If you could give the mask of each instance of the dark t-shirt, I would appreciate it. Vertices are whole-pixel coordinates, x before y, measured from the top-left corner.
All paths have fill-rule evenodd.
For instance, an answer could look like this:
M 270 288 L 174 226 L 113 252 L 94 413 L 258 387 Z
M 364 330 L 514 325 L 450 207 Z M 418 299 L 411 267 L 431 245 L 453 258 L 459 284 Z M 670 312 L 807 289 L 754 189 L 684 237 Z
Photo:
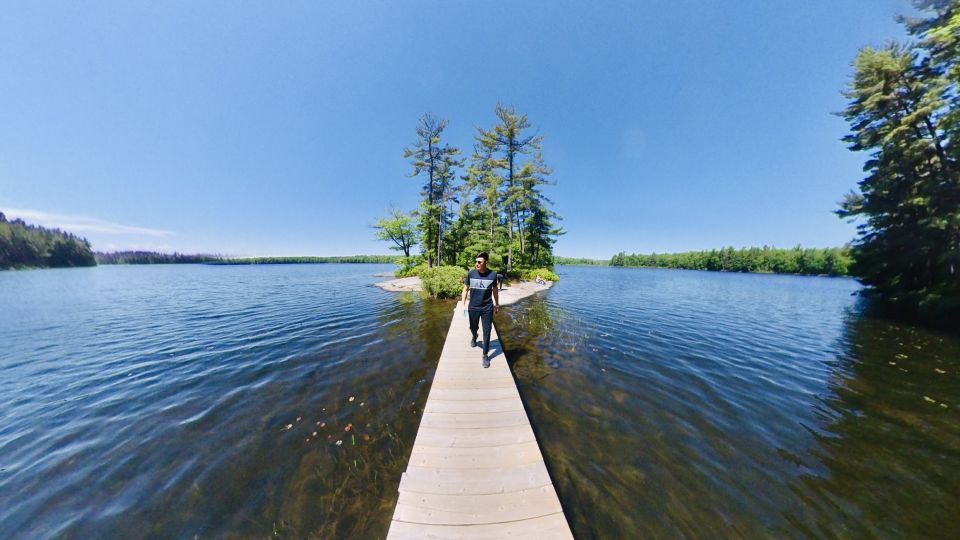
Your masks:
M 484 311 L 492 308 L 493 304 L 492 300 L 493 288 L 496 284 L 497 273 L 489 269 L 484 275 L 475 269 L 471 269 L 465 279 L 464 284 L 470 287 L 469 305 L 469 310 L 474 311 Z

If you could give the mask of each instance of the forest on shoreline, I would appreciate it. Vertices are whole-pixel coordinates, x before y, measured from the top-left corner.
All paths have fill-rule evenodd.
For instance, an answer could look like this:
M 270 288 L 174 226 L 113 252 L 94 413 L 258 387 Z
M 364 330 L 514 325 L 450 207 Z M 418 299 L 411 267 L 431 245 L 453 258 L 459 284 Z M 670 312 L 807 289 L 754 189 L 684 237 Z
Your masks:
M 766 247 L 742 248 L 738 250 L 731 247 L 706 251 L 656 254 L 626 254 L 622 252 L 609 259 L 554 256 L 553 261 L 555 265 L 606 266 L 688 269 L 715 271 L 822 275 L 848 275 L 849 255 L 847 248 L 801 248 L 782 249 Z M 278 264 L 362 264 L 366 263 L 403 265 L 405 257 L 396 255 L 313 256 L 235 258 L 217 255 L 194 255 L 175 253 L 171 254 L 140 251 L 127 251 L 108 253 L 96 252 L 98 264 L 202 264 L 225 265 Z M 515 277 L 522 277 L 523 273 L 517 271 Z
M 136 251 L 95 252 L 96 264 L 103 265 L 136 264 L 189 264 L 213 262 L 221 260 L 222 256 L 199 254 L 183 254 L 176 252 L 172 254 L 138 250 Z
M 392 264 L 397 262 L 397 256 L 391 255 L 316 256 L 278 256 L 256 257 L 232 257 L 220 255 L 209 255 L 199 254 L 193 255 L 176 253 L 170 254 L 156 252 L 138 251 L 121 251 L 123 252 L 96 253 L 97 262 L 104 265 L 117 264 L 196 264 L 229 265 L 284 264 L 306 264 L 369 263 Z
M 317 264 L 358 263 L 397 264 L 401 269 L 397 275 L 414 275 L 401 271 L 410 261 L 408 257 L 393 255 L 250 257 L 235 257 L 213 254 L 184 254 L 134 250 L 110 252 L 92 252 L 87 240 L 67 232 L 28 224 L 19 219 L 10 221 L 0 212 L 0 269 L 94 266 L 99 265 L 182 264 L 237 265 L 274 264 Z M 761 248 L 725 248 L 718 250 L 664 254 L 628 254 L 621 252 L 608 260 L 573 257 L 550 256 L 550 264 L 541 269 L 517 269 L 511 272 L 512 277 L 521 278 L 530 271 L 556 276 L 548 270 L 555 265 L 574 265 L 648 267 L 723 271 L 826 275 L 847 275 L 850 262 L 849 250 L 845 248 L 812 249 L 808 248 L 777 249 L 765 246 Z
M 849 275 L 851 260 L 848 248 L 804 248 L 799 246 L 789 249 L 781 249 L 764 246 L 738 249 L 727 247 L 720 249 L 664 254 L 627 254 L 620 252 L 610 259 L 610 266 L 626 266 L 735 272 L 792 274 L 842 276 Z
M 7 220 L 6 216 L 0 211 L 0 269 L 29 268 L 47 268 L 93 266 L 97 264 L 88 241 L 71 233 L 55 229 L 51 229 L 25 223 L 22 219 Z

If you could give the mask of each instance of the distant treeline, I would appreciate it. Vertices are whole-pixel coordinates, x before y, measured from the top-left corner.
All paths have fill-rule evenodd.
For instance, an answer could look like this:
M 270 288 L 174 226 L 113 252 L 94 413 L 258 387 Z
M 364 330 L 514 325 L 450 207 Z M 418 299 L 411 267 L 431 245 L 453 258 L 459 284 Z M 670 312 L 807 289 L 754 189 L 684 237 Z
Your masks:
M 279 264 L 357 263 L 381 263 L 392 264 L 396 262 L 398 257 L 394 255 L 366 255 L 321 257 L 317 256 L 285 257 L 267 257 L 233 258 L 224 255 L 166 253 L 142 251 L 123 251 L 107 253 L 96 252 L 96 261 L 101 264 L 195 264 L 200 263 L 222 265 Z
M 554 256 L 553 261 L 555 265 L 581 265 L 604 266 L 610 265 L 610 260 L 601 260 L 586 258 L 568 257 Z
M 234 265 L 257 264 L 307 264 L 330 263 L 380 263 L 393 264 L 397 262 L 399 256 L 393 255 L 358 255 L 354 256 L 310 257 L 264 257 L 242 258 L 225 258 L 211 262 L 210 264 Z
M 40 226 L 30 225 L 19 219 L 7 221 L 6 216 L 0 211 L 0 269 L 25 268 L 96 266 L 96 262 L 89 243 L 84 239 L 58 229 L 47 229 Z
M 727 247 L 717 250 L 688 252 L 668 254 L 632 254 L 618 253 L 610 261 L 610 266 L 630 266 L 721 271 L 822 275 L 847 275 L 851 260 L 848 248 L 803 248 L 799 246 L 789 249 L 781 249 L 764 246 L 738 249 Z
M 115 264 L 183 264 L 202 263 L 220 261 L 223 257 L 216 255 L 212 255 L 194 254 L 194 255 L 175 253 L 171 254 L 145 251 L 119 251 L 110 253 L 98 252 L 95 253 L 97 263 L 106 265 Z

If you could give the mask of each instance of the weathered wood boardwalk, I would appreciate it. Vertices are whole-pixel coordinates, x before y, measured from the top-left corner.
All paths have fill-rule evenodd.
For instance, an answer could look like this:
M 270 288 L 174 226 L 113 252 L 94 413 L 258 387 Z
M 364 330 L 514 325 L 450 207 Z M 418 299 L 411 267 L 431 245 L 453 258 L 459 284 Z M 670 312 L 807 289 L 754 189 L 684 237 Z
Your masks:
M 491 331 L 490 368 L 481 367 L 481 348 L 471 348 L 469 325 L 458 303 L 441 355 L 406 471 L 402 475 L 397 503 L 388 535 L 388 539 L 402 539 L 573 538 L 495 331 Z

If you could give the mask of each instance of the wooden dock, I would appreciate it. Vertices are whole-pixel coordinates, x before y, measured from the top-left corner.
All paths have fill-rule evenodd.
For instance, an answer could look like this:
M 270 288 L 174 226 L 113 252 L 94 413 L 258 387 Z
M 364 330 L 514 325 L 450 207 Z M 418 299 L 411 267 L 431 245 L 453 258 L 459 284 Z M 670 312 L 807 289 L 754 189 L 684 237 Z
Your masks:
M 397 503 L 387 539 L 485 539 L 489 538 L 558 539 L 572 536 L 495 330 L 491 330 L 490 369 L 481 366 L 482 348 L 470 348 L 469 324 L 458 303 L 441 355 L 406 471 L 402 475 Z

